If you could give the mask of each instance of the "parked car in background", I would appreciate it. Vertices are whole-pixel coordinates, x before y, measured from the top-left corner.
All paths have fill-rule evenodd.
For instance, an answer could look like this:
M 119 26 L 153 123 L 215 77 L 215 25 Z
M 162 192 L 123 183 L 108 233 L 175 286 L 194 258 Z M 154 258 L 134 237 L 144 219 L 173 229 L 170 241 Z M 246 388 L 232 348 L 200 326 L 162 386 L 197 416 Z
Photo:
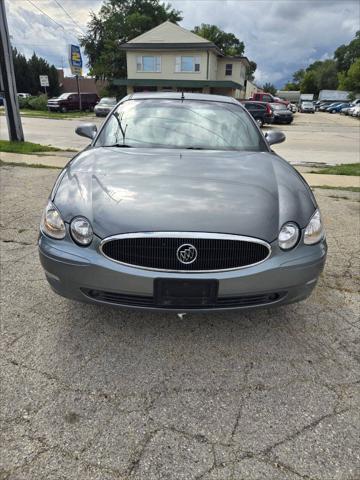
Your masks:
M 329 103 L 324 103 L 324 104 L 320 106 L 319 110 L 322 111 L 327 111 L 328 108 L 334 107 L 344 102 L 335 102 L 328 104 Z
M 274 123 L 290 124 L 293 120 L 293 116 L 292 112 L 288 109 L 286 105 L 278 103 L 271 103 L 270 105 L 273 111 L 274 115 Z
M 269 93 L 259 92 L 261 93 L 255 93 L 250 100 L 257 101 L 259 101 L 269 103 L 278 103 L 283 104 L 287 106 L 290 102 L 289 102 L 285 100 L 281 100 L 280 98 L 276 97 Z
M 68 111 L 75 110 L 79 110 L 80 106 L 79 95 L 73 91 L 69 93 L 64 93 L 56 98 L 49 99 L 47 104 L 49 111 L 59 111 L 64 113 Z M 87 111 L 93 111 L 96 104 L 98 103 L 99 99 L 98 95 L 95 93 L 81 93 L 82 110 Z
M 340 113 L 340 114 L 351 115 L 353 111 L 357 105 L 360 105 L 360 99 L 357 99 L 352 102 L 351 102 L 349 106 L 341 108 Z
M 360 117 L 360 106 L 359 104 L 355 106 L 352 111 L 351 114 L 354 117 Z
M 102 117 L 106 116 L 117 103 L 117 101 L 115 97 L 104 97 L 100 99 L 99 103 L 95 106 L 94 111 L 96 116 L 98 117 Z
M 300 106 L 300 112 L 303 113 L 315 113 L 315 107 L 312 101 L 303 101 Z
M 276 306 L 301 301 L 310 296 L 325 265 L 327 247 L 321 215 L 312 191 L 304 179 L 287 161 L 276 155 L 270 146 L 285 140 L 285 135 L 277 130 L 261 134 L 249 113 L 237 100 L 227 96 L 185 93 L 166 93 L 148 92 L 126 96 L 107 118 L 99 132 L 95 124 L 82 124 L 75 131 L 92 143 L 67 164 L 57 179 L 43 214 L 38 244 L 41 263 L 48 281 L 54 291 L 73 300 L 122 307 L 176 312 L 221 310 Z
M 4 104 L 4 99 L 1 95 L 0 97 L 0 106 L 3 106 Z
M 329 107 L 326 111 L 330 113 L 338 113 L 340 112 L 342 108 L 346 108 L 350 107 L 350 104 L 348 103 L 342 103 L 335 106 Z
M 334 102 L 330 101 L 321 101 L 317 100 L 319 101 L 315 102 L 315 111 L 317 111 L 321 110 L 321 107 L 329 106 L 329 105 Z
M 23 98 L 25 99 L 31 97 L 31 94 L 29 93 L 17 93 L 18 98 Z
M 250 101 L 242 101 L 242 105 L 246 108 L 256 121 L 260 128 L 265 124 L 272 124 L 274 120 L 274 114 L 272 109 L 269 103 L 264 102 Z

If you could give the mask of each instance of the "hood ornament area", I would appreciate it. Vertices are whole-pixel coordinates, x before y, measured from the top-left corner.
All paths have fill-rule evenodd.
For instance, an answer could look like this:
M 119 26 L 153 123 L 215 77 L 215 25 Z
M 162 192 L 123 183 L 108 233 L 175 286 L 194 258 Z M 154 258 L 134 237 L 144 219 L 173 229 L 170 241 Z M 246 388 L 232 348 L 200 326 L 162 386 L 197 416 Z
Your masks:
M 196 248 L 191 244 L 182 244 L 177 250 L 176 255 L 178 260 L 183 264 L 190 264 L 194 262 L 197 258 L 198 253 Z

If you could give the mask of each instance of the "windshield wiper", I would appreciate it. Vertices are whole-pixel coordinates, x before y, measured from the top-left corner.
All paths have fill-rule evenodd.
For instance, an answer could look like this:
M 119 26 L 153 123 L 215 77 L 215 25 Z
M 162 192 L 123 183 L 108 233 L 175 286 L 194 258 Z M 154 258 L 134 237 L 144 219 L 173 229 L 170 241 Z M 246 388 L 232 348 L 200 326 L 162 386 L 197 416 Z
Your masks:
M 103 145 L 103 147 L 111 147 L 128 148 L 132 148 L 132 146 L 130 145 L 128 145 L 124 143 L 120 144 L 122 143 L 114 143 L 116 144 L 108 145 Z
M 126 145 L 125 144 L 125 137 L 127 126 L 126 124 L 125 129 L 123 129 L 121 121 L 119 117 L 119 116 L 118 112 L 113 112 L 112 114 L 116 119 L 120 129 L 122 136 L 123 141 L 123 145 L 119 144 L 112 145 L 115 146 L 120 146 L 118 147 L 124 146 L 128 146 Z
M 192 146 L 194 147 L 186 147 L 186 149 L 195 150 L 204 150 L 206 149 L 202 147 L 198 147 Z

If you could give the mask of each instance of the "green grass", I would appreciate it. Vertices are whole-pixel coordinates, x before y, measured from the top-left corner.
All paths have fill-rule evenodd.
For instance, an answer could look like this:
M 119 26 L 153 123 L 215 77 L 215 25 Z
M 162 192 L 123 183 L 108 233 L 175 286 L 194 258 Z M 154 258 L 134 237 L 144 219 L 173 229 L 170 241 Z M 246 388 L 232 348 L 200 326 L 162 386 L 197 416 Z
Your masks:
M 338 190 L 344 191 L 355 192 L 360 193 L 360 187 L 338 187 L 323 185 L 319 186 L 313 186 L 310 188 L 315 189 L 317 188 L 321 189 Z
M 0 167 L 10 166 L 11 167 L 24 167 L 31 168 L 50 169 L 55 169 L 59 170 L 63 169 L 61 167 L 44 165 L 42 164 L 30 164 L 22 162 L 19 163 L 15 162 L 5 162 L 0 159 Z
M 86 117 L 90 116 L 94 116 L 94 114 L 90 112 L 71 111 L 63 113 L 59 112 L 54 112 L 38 110 L 24 109 L 20 109 L 20 115 L 28 117 L 44 118 L 53 119 L 66 119 Z M 0 110 L 0 115 L 5 115 L 4 110 Z
M 20 142 L 14 141 L 0 140 L 0 151 L 3 152 L 25 154 L 30 154 L 40 152 L 49 152 L 62 151 L 62 149 L 55 147 L 44 145 L 28 142 Z
M 320 174 L 341 175 L 356 176 L 360 176 L 360 163 L 355 163 L 351 164 L 345 164 L 328 167 L 323 168 L 316 170 L 311 171 L 310 173 Z

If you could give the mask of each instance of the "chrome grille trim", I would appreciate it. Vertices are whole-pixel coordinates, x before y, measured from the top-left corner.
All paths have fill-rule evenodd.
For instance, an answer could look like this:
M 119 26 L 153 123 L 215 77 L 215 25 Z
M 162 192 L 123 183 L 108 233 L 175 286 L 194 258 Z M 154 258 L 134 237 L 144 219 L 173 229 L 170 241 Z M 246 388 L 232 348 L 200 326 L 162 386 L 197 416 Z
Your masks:
M 141 270 L 155 271 L 177 273 L 185 274 L 217 272 L 222 272 L 240 270 L 258 265 L 264 262 L 270 257 L 272 252 L 271 245 L 266 241 L 252 237 L 231 234 L 227 234 L 206 232 L 192 232 L 170 231 L 159 231 L 155 232 L 139 232 L 120 234 L 108 237 L 102 240 L 99 246 L 99 252 L 110 261 L 129 267 Z M 213 239 L 242 241 L 264 245 L 268 250 L 268 254 L 265 258 L 258 262 L 243 266 L 231 268 L 210 270 L 195 270 L 173 269 L 167 269 L 147 267 L 131 264 L 113 259 L 104 253 L 103 248 L 105 244 L 114 240 L 128 239 L 131 238 L 140 238 L 144 239 L 149 238 L 172 238 Z

